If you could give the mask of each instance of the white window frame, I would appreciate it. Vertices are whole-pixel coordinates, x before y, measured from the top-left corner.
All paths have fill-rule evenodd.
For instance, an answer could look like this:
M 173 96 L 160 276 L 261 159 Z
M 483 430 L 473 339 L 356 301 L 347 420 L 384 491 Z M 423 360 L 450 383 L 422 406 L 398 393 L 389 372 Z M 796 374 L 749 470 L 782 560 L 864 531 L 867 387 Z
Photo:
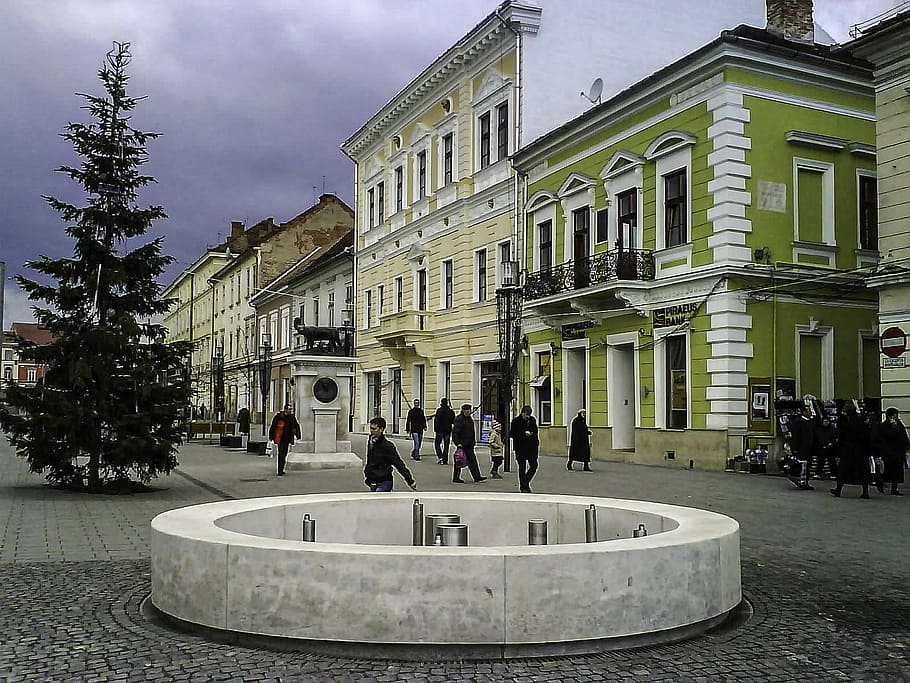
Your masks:
M 805 170 L 822 173 L 822 244 L 832 247 L 836 246 L 835 227 L 835 197 L 834 193 L 835 183 L 834 173 L 835 167 L 833 163 L 799 157 L 793 157 L 793 229 L 794 241 L 801 242 L 799 231 L 799 217 L 798 213 L 799 197 L 799 189 L 798 178 L 800 170 Z
M 440 262 L 440 270 L 439 309 L 442 310 L 453 308 L 455 303 L 454 290 L 454 275 L 455 271 L 454 264 L 454 258 L 445 259 Z M 447 301 L 446 282 L 447 278 L 446 267 L 447 265 L 451 267 L 452 293 L 451 304 Z
M 656 200 L 656 245 L 658 250 L 683 247 L 692 242 L 693 223 L 692 218 L 692 174 L 691 147 L 684 147 L 657 159 L 655 166 Z M 669 247 L 666 242 L 665 208 L 665 177 L 680 170 L 685 170 L 686 176 L 686 205 L 685 209 L 686 223 L 686 240 L 680 244 Z
M 403 276 L 397 276 L 394 281 L 395 309 L 393 310 L 397 313 L 401 312 L 404 308 L 403 303 L 404 299 L 403 284 Z
M 290 325 L 290 306 L 283 306 L 280 312 L 281 319 L 280 332 L 280 337 L 281 343 L 280 348 L 289 348 L 291 344 Z
M 430 294 L 429 290 L 430 284 L 429 269 L 426 265 L 423 265 L 412 268 L 413 299 L 413 310 L 423 312 L 420 306 L 420 285 L 419 280 L 421 271 L 425 273 L 426 281 L 424 287 L 424 298 L 426 302 L 425 309 L 429 310 L 430 302 Z
M 632 189 L 636 190 L 636 207 L 637 225 L 634 245 L 624 245 L 634 249 L 643 249 L 642 235 L 643 199 L 643 170 L 645 159 L 634 155 L 617 153 L 601 174 L 604 181 L 604 187 L 608 202 L 608 226 L 607 243 L 610 248 L 615 244 L 619 236 L 618 215 L 619 206 L 618 201 L 618 196 Z M 596 212 L 594 229 L 596 234 Z
M 560 199 L 563 212 L 564 233 L 562 263 L 574 260 L 574 212 L 586 208 L 589 214 L 588 223 L 589 236 L 588 245 L 588 253 L 584 255 L 586 258 L 592 255 L 595 238 L 596 226 L 596 215 L 593 209 L 594 205 L 595 184 L 593 179 L 584 179 L 570 185 L 572 177 L 564 185 L 560 192 Z
M 515 143 L 514 134 L 514 125 L 515 107 L 513 93 L 512 80 L 491 69 L 478 90 L 478 99 L 472 103 L 474 138 L 473 151 L 474 161 L 473 165 L 475 173 L 487 169 L 508 158 L 508 154 L 502 158 L 498 158 L 497 129 L 497 123 L 498 107 L 503 104 L 508 104 L 509 118 L 508 128 L 509 132 L 508 153 L 513 152 Z M 480 118 L 486 114 L 490 116 L 490 157 L 488 166 L 481 167 Z
M 794 325 L 795 354 L 796 366 L 795 372 L 796 378 L 796 392 L 798 397 L 805 394 L 800 385 L 801 368 L 800 337 L 805 336 L 822 337 L 821 350 L 822 361 L 821 376 L 822 396 L 816 397 L 822 400 L 829 400 L 835 396 L 834 373 L 834 327 L 813 325 Z M 862 373 L 861 363 L 858 371 Z
M 451 184 L 459 182 L 458 147 L 459 141 L 457 116 L 456 112 L 451 112 L 436 125 L 437 146 L 437 162 L 436 166 L 439 170 L 434 189 L 439 190 Z M 452 135 L 452 179 L 448 184 L 445 180 L 445 159 L 444 138 L 448 135 Z
M 489 250 L 485 247 L 481 247 L 473 250 L 472 257 L 473 286 L 472 301 L 475 303 L 485 303 L 489 301 Z M 479 257 L 481 251 L 484 255 L 484 259 L 486 287 L 485 288 L 486 296 L 482 301 L 479 297 L 480 293 L 480 280 Z
M 496 244 L 495 265 L 495 283 L 497 288 L 503 287 L 503 278 L 505 274 L 504 262 L 502 258 L 503 247 L 508 247 L 509 253 L 509 258 L 505 261 L 515 261 L 515 256 L 512 239 L 501 241 Z M 513 284 L 518 285 L 517 281 L 518 273 L 513 273 L 513 277 L 517 279 Z
M 369 288 L 364 291 L 364 324 L 363 329 L 368 329 L 372 326 L 373 306 L 373 290 Z

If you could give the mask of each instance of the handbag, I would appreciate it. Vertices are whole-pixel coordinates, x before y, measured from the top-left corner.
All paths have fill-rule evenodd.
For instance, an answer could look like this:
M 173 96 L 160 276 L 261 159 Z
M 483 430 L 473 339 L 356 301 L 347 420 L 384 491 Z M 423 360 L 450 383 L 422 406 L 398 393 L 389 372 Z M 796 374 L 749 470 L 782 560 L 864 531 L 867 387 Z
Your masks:
M 274 442 L 270 440 L 269 440 L 266 446 L 265 453 L 268 457 L 272 457 L 273 456 L 274 446 Z
M 456 467 L 462 468 L 467 466 L 467 459 L 464 451 L 462 447 L 457 447 L 454 452 L 453 457 L 453 462 Z

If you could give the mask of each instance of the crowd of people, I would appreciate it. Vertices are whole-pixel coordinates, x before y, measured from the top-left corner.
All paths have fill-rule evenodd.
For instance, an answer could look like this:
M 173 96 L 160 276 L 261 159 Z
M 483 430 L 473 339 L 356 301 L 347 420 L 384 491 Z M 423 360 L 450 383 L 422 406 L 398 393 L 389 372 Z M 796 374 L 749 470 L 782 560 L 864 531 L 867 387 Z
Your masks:
M 845 401 L 834 425 L 828 415 L 814 411 L 809 404 L 802 406 L 799 414 L 791 417 L 788 423 L 789 437 L 785 450 L 789 451 L 781 461 L 781 467 L 801 489 L 813 489 L 808 479 L 833 479 L 837 485 L 829 492 L 839 498 L 845 485 L 862 487 L 861 498 L 869 499 L 869 485 L 873 485 L 883 494 L 887 485 L 891 495 L 903 495 L 900 486 L 904 481 L 904 467 L 910 453 L 910 438 L 896 408 L 889 406 L 882 421 L 868 421 L 857 409 L 855 402 Z

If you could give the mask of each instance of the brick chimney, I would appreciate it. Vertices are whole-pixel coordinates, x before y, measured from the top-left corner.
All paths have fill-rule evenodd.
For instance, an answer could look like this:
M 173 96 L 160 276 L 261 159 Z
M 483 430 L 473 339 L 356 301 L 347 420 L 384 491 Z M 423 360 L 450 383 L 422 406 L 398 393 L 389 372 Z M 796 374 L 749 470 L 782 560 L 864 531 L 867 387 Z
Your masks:
M 766 0 L 767 18 L 767 31 L 790 40 L 813 43 L 814 36 L 813 0 Z
M 227 242 L 230 249 L 235 253 L 239 253 L 245 250 L 249 244 L 245 234 L 245 224 L 241 221 L 231 221 L 231 232 Z

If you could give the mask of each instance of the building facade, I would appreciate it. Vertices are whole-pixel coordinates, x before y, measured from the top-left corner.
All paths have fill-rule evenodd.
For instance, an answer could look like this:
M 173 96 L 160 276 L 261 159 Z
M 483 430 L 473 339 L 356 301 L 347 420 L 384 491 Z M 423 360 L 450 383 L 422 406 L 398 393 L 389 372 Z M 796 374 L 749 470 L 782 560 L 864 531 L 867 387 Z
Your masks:
M 247 229 L 242 222 L 232 221 L 230 237 L 209 250 L 165 288 L 163 296 L 176 299 L 175 304 L 164 320 L 169 340 L 188 340 L 196 343 L 192 364 L 194 406 L 198 416 L 205 405 L 206 418 L 216 413 L 232 421 L 241 407 L 250 408 L 254 421 L 261 419 L 263 409 L 257 372 L 261 342 L 255 311 L 249 300 L 260 291 L 261 283 L 274 279 L 303 256 L 317 250 L 326 240 L 333 242 L 353 228 L 353 211 L 338 197 L 325 193 L 313 206 L 285 223 L 276 224 L 273 218 L 268 218 Z M 274 338 L 280 340 L 281 328 L 277 320 Z
M 2 378 L 4 382 L 10 382 L 21 386 L 34 387 L 43 377 L 46 371 L 46 366 L 21 359 L 18 350 L 18 345 L 21 340 L 26 340 L 41 346 L 50 344 L 53 338 L 48 330 L 39 324 L 15 322 L 11 324 L 10 329 L 3 332 L 2 355 Z
M 635 462 L 722 469 L 752 441 L 771 442 L 776 432 L 774 398 L 812 396 L 825 399 L 879 396 L 875 298 L 863 282 L 879 261 L 874 202 L 876 181 L 874 101 L 868 62 L 812 42 L 811 2 L 790 30 L 737 27 L 521 150 L 513 162 L 528 188 L 524 224 L 524 346 L 520 363 L 521 397 L 535 408 L 542 424 L 542 449 L 564 453 L 570 424 L 579 409 L 587 408 L 595 452 Z
M 680 2 L 672 23 L 653 20 L 664 13 L 660 3 L 646 1 L 638 12 L 626 12 L 625 3 L 612 0 L 579 0 L 575 3 L 506 1 L 422 72 L 341 146 L 355 164 L 356 257 L 355 261 L 357 348 L 360 366 L 353 428 L 364 431 L 370 418 L 379 413 L 388 419 L 391 433 L 403 431 L 407 405 L 416 397 L 433 406 L 444 396 L 455 404 L 468 402 L 504 420 L 509 409 L 501 400 L 500 367 L 495 293 L 510 263 L 518 259 L 520 184 L 516 182 L 508 157 L 528 141 L 583 111 L 601 96 L 623 89 L 637 73 L 643 76 L 709 39 L 724 27 L 764 17 L 764 2 Z
M 882 258 L 880 268 L 869 280 L 870 286 L 878 290 L 879 298 L 880 368 L 883 407 L 894 406 L 906 414 L 910 411 L 910 355 L 907 351 L 907 336 L 910 332 L 910 204 L 907 200 L 910 189 L 910 95 L 910 13 L 906 10 L 896 15 L 864 24 L 858 38 L 843 47 L 874 63 L 877 122 L 876 126 L 878 189 L 878 236 Z

